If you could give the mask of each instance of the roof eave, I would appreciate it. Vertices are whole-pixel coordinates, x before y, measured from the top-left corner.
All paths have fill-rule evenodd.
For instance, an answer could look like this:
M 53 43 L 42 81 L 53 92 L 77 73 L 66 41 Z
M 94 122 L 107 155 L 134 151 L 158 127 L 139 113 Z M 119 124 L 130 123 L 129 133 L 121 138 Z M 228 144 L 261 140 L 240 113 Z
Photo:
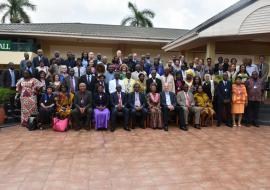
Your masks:
M 26 36 L 53 37 L 65 38 L 66 37 L 78 39 L 83 39 L 102 40 L 121 41 L 143 42 L 162 43 L 168 43 L 172 40 L 170 39 L 160 39 L 142 38 L 136 37 L 132 38 L 122 37 L 102 36 L 93 36 L 80 34 L 72 33 L 51 32 L 26 32 L 20 31 L 16 32 L 12 31 L 2 31 L 4 30 L 0 31 L 0 35 L 17 35 Z

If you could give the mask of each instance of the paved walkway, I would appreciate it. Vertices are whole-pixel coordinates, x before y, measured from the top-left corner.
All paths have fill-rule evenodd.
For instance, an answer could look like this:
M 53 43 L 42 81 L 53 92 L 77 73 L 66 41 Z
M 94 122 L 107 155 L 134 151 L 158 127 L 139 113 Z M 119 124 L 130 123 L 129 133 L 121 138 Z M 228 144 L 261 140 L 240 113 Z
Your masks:
M 253 190 L 270 189 L 270 127 L 252 128 L 229 128 L 224 126 L 219 128 L 213 127 L 205 128 L 201 130 L 191 129 L 187 132 L 182 131 L 175 127 L 170 127 L 168 132 L 149 129 L 135 129 L 130 133 L 118 128 L 114 133 L 104 131 L 98 132 L 93 130 L 89 132 L 83 130 L 78 132 L 72 131 L 65 133 L 58 133 L 51 130 L 30 132 L 20 127 L 11 127 L 0 130 L 0 189 L 23 189 L 27 190 L 44 189 L 52 190 L 71 189 L 78 190 L 82 189 L 97 190 L 115 189 L 131 190 L 136 189 L 155 190 L 172 189 L 195 190 L 217 190 L 221 189 L 240 190 L 255 189 Z

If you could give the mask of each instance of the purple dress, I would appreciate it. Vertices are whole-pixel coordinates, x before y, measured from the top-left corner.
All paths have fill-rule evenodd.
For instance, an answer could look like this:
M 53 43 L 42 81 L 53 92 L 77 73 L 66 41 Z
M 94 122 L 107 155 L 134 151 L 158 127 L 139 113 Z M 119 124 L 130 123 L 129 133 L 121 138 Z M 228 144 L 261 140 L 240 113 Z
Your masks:
M 94 108 L 95 106 L 94 112 L 95 128 L 98 129 L 107 129 L 108 125 L 108 122 L 110 118 L 110 111 L 106 108 L 102 111 L 96 108 L 100 106 L 105 107 L 107 107 L 108 103 L 108 96 L 104 93 L 96 93 L 94 97 Z

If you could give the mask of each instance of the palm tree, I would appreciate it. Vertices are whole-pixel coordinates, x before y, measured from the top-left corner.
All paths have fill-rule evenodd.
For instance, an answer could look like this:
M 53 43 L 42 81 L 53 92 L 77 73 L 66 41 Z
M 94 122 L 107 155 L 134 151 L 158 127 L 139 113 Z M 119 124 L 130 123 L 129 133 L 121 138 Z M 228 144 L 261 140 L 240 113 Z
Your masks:
M 36 9 L 36 5 L 34 5 L 27 0 L 6 0 L 6 3 L 1 3 L 0 6 L 0 11 L 2 11 L 6 10 L 6 11 L 2 17 L 2 23 L 5 23 L 7 17 L 9 17 L 10 21 L 10 23 L 19 23 L 23 22 L 26 23 L 30 23 L 30 19 L 29 15 L 25 12 L 24 8 L 27 8 L 33 11 L 37 10 Z
M 130 2 L 128 3 L 128 7 L 131 11 L 132 13 L 133 14 L 128 16 L 121 21 L 121 25 L 125 25 L 129 23 L 130 26 L 141 27 L 153 27 L 153 24 L 151 20 L 152 19 L 155 17 L 155 13 L 151 10 L 149 9 L 145 9 L 141 11 L 139 11 L 136 5 Z

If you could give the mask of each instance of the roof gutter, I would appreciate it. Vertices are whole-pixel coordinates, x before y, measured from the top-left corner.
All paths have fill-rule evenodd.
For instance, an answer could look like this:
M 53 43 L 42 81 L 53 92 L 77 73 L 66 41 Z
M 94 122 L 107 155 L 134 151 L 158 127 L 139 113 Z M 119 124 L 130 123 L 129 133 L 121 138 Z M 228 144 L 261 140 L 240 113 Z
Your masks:
M 92 36 L 73 34 L 69 33 L 71 34 L 57 33 L 58 32 L 53 33 L 49 33 L 43 32 L 44 33 L 26 32 L 16 32 L 4 31 L 0 31 L 0 35 L 16 35 L 29 36 L 48 37 L 53 37 L 66 38 L 64 37 L 79 39 L 86 39 L 99 40 L 103 40 L 122 41 L 126 41 L 139 42 L 143 42 L 162 43 L 166 43 L 170 42 L 170 40 L 162 39 L 156 39 L 138 38 L 128 38 L 122 37 L 124 38 L 118 37 L 100 36 Z

